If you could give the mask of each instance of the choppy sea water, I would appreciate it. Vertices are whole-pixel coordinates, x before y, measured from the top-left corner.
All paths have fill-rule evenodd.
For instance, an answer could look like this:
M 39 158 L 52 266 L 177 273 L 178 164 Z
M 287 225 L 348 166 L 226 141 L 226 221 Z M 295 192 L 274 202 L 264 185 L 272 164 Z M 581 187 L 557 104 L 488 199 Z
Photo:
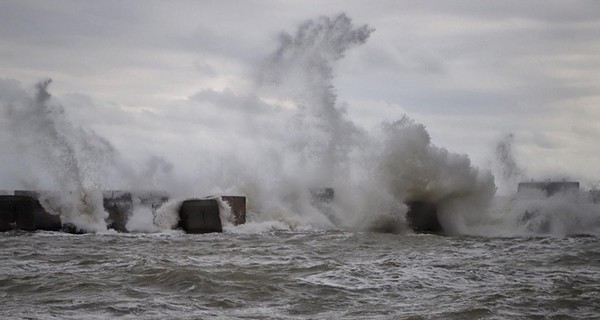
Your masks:
M 48 232 L 11 232 L 0 234 L 0 319 L 200 319 L 211 318 L 282 319 L 600 319 L 600 240 L 596 237 L 487 238 L 405 234 L 401 235 L 331 231 L 313 231 L 303 232 L 278 231 L 256 234 L 226 234 L 190 235 L 181 233 L 80 235 Z

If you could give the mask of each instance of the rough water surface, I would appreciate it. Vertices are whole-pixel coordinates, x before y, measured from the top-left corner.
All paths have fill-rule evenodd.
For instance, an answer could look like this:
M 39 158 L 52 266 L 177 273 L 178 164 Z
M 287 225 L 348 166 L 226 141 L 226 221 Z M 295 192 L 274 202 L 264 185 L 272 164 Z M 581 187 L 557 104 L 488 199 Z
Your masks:
M 273 231 L 253 234 L 226 233 L 222 234 L 190 235 L 175 232 L 156 234 L 98 234 L 76 235 L 48 232 L 25 233 L 11 232 L 0 234 L 0 319 L 189 319 L 214 318 L 272 319 L 508 319 L 598 319 L 600 315 L 600 240 L 596 237 L 542 237 L 488 238 L 461 236 L 453 237 L 407 234 L 400 235 L 333 231 Z

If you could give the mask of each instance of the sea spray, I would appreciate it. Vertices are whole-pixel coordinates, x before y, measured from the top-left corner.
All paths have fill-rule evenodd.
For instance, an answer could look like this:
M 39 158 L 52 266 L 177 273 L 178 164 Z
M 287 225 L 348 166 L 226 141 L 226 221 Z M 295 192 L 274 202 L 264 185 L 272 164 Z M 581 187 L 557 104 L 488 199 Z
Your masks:
M 518 183 L 526 179 L 526 171 L 518 163 L 515 154 L 514 148 L 515 136 L 512 134 L 508 134 L 498 141 L 495 147 L 494 153 L 495 157 L 493 163 L 493 167 L 495 174 L 499 193 L 503 195 L 508 195 L 514 193 L 515 188 Z
M 20 187 L 39 190 L 60 190 L 60 200 L 50 197 L 41 199 L 50 212 L 59 213 L 74 223 L 95 230 L 102 230 L 105 217 L 97 191 L 112 185 L 122 188 L 147 187 L 177 189 L 175 198 L 156 210 L 135 205 L 127 229 L 136 232 L 161 232 L 178 227 L 178 209 L 184 199 L 213 194 L 217 190 L 246 195 L 248 208 L 248 226 L 234 226 L 227 223 L 229 217 L 224 209 L 225 231 L 332 229 L 402 233 L 408 230 L 405 219 L 408 201 L 424 201 L 435 205 L 443 228 L 449 234 L 501 235 L 511 233 L 515 235 L 593 233 L 598 231 L 599 207 L 584 197 L 575 198 L 514 195 L 494 197 L 496 187 L 494 177 L 488 172 L 474 167 L 466 155 L 459 155 L 434 145 L 424 125 L 416 123 L 408 117 L 383 122 L 380 128 L 368 131 L 352 122 L 338 98 L 334 86 L 335 63 L 350 49 L 366 42 L 373 31 L 369 26 L 355 26 L 346 15 L 308 20 L 294 33 L 281 35 L 278 48 L 260 68 L 256 92 L 240 95 L 229 93 L 231 97 L 251 97 L 254 102 L 264 104 L 260 118 L 264 126 L 246 127 L 235 133 L 245 138 L 243 152 L 228 149 L 230 140 L 222 139 L 219 148 L 202 153 L 200 172 L 186 173 L 195 189 L 183 188 L 184 183 L 170 179 L 176 165 L 159 156 L 151 157 L 145 169 L 119 162 L 112 144 L 90 131 L 79 128 L 69 122 L 62 108 L 53 103 L 47 90 L 48 82 L 41 82 L 33 96 L 13 90 L 14 84 L 0 82 L 4 117 L 0 121 L 5 124 L 9 134 L 2 137 L 3 147 L 21 157 L 3 154 L 3 159 L 20 159 L 24 168 L 18 168 Z M 498 144 L 496 152 L 500 167 L 497 181 L 508 187 L 524 176 L 513 153 L 513 138 L 509 136 Z M 314 202 L 313 191 L 331 187 L 336 194 L 326 205 Z M 256 115 L 245 109 L 248 102 L 226 99 L 227 104 L 241 103 L 227 110 L 244 110 L 245 122 L 253 122 Z M 203 150 L 208 147 L 194 140 Z M 183 138 L 189 146 L 189 137 Z
M 35 176 L 35 183 L 25 186 L 37 190 L 44 188 L 55 191 L 51 193 L 41 193 L 40 202 L 50 214 L 59 214 L 63 223 L 71 223 L 84 230 L 98 232 L 106 230 L 105 220 L 108 215 L 103 207 L 102 195 L 91 178 L 93 171 L 90 166 L 84 166 L 81 159 L 82 149 L 93 149 L 100 137 L 87 135 L 84 131 L 78 130 L 67 120 L 63 107 L 52 103 L 50 94 L 47 89 L 52 80 L 46 80 L 38 83 L 33 97 L 29 96 L 6 105 L 2 110 L 9 119 L 9 129 L 20 148 L 21 156 L 38 165 L 45 171 L 46 180 L 41 184 L 36 182 L 39 178 Z M 107 150 L 102 149 L 96 154 L 100 154 Z M 101 143 L 104 147 L 109 143 Z M 82 141 L 88 142 L 83 145 Z
M 548 196 L 541 190 L 529 190 L 506 196 L 502 195 L 496 197 L 485 215 L 486 220 L 465 231 L 464 234 L 483 236 L 509 237 L 516 236 L 550 236 L 561 237 L 577 235 L 600 235 L 600 204 L 594 203 L 585 191 L 566 193 L 559 193 Z
M 333 80 L 335 63 L 351 48 L 365 43 L 373 29 L 365 25 L 356 27 L 348 16 L 322 17 L 303 23 L 294 35 L 282 34 L 279 47 L 260 71 L 258 97 L 273 95 L 290 103 L 283 111 L 274 114 L 274 123 L 284 123 L 281 127 L 265 128 L 255 146 L 256 151 L 236 161 L 223 152 L 210 155 L 221 165 L 218 169 L 200 174 L 202 185 L 244 194 L 248 197 L 249 222 L 278 221 L 293 229 L 302 228 L 364 230 L 399 232 L 405 231 L 404 216 L 407 209 L 404 201 L 417 199 L 434 201 L 443 208 L 442 212 L 452 212 L 451 207 L 468 208 L 479 199 L 485 199 L 491 188 L 482 182 L 478 170 L 472 168 L 468 159 L 432 146 L 425 128 L 406 119 L 384 124 L 380 132 L 368 132 L 354 124 L 347 116 L 343 103 L 338 102 Z M 83 143 L 71 134 L 77 131 L 67 120 L 62 109 L 60 115 L 45 121 L 61 130 L 54 134 L 61 143 L 58 147 L 25 141 L 22 145 L 39 153 L 54 152 L 59 154 L 48 158 L 51 162 L 39 167 L 55 172 L 57 168 L 75 168 L 57 188 L 52 178 L 45 184 L 34 181 L 30 185 L 34 188 L 58 189 L 64 191 L 66 203 L 56 207 L 63 211 L 84 214 L 96 212 L 100 205 L 90 206 L 95 198 L 87 195 L 91 189 L 104 187 L 97 179 L 108 176 L 106 166 L 93 166 L 89 150 L 102 150 L 101 154 L 109 158 L 99 162 L 111 163 L 114 153 L 109 143 Z M 172 202 L 151 213 L 153 224 L 162 230 L 175 227 L 177 202 Z M 152 231 L 149 210 L 135 209 L 128 230 Z M 310 191 L 326 187 L 336 190 L 334 200 L 325 207 L 315 204 Z M 151 185 L 164 183 L 164 174 L 169 174 L 174 165 L 158 158 L 147 167 L 161 173 L 160 179 L 151 179 Z M 143 176 L 130 173 L 123 175 L 133 182 L 129 186 L 143 184 Z M 46 84 L 41 86 L 39 104 L 48 109 Z M 103 141 L 98 136 L 88 134 L 84 136 L 96 142 Z M 25 134 L 29 138 L 40 139 L 34 134 Z M 483 190 L 480 196 L 475 196 L 477 188 Z M 462 174 L 466 175 L 465 179 L 456 178 Z
M 338 101 L 334 85 L 334 64 L 345 55 L 346 50 L 364 43 L 374 30 L 366 25 L 356 27 L 346 15 L 322 17 L 304 22 L 294 34 L 282 34 L 279 46 L 262 68 L 257 96 L 274 95 L 280 100 L 290 102 L 289 108 L 276 114 L 285 125 L 278 131 L 271 128 L 261 136 L 272 139 L 263 145 L 256 144 L 256 154 L 244 155 L 244 161 L 232 161 L 224 153 L 213 155 L 223 167 L 200 175 L 211 179 L 201 181 L 206 185 L 214 185 L 215 189 L 230 190 L 248 196 L 249 221 L 278 221 L 292 229 L 309 228 L 326 229 L 371 230 L 385 232 L 401 232 L 405 230 L 404 215 L 407 210 L 405 201 L 418 200 L 435 202 L 444 216 L 450 216 L 459 210 L 475 211 L 485 203 L 493 184 L 486 183 L 477 170 L 472 168 L 467 157 L 455 155 L 431 145 L 430 139 L 424 127 L 405 118 L 400 121 L 385 123 L 379 132 L 367 132 L 349 120 L 342 103 Z M 128 226 L 129 230 L 152 231 L 154 227 L 149 224 L 150 217 L 159 230 L 176 227 L 178 201 L 173 201 L 155 212 L 134 205 L 134 213 Z M 335 189 L 335 198 L 325 206 L 315 203 L 310 190 L 328 187 Z M 78 172 L 87 172 L 71 180 L 80 181 L 98 170 L 83 170 L 82 152 L 76 153 Z M 164 161 L 151 161 L 149 168 L 155 168 L 168 173 L 173 167 Z
M 371 229 L 378 230 L 400 231 L 406 229 L 403 218 L 408 209 L 405 204 L 411 201 L 422 201 L 434 204 L 438 209 L 438 216 L 443 227 L 446 232 L 454 233 L 475 222 L 487 208 L 495 192 L 494 178 L 488 171 L 482 171 L 472 166 L 467 156 L 455 154 L 431 144 L 430 138 L 424 126 L 405 117 L 397 121 L 389 123 L 383 123 L 380 135 L 374 136 L 373 144 L 380 150 L 372 151 L 374 155 L 363 169 L 368 180 L 360 184 L 366 196 L 364 200 L 366 207 L 361 214 L 365 216 L 365 209 L 369 208 L 367 217 L 374 217 Z M 382 229 L 381 225 L 386 225 L 387 229 Z M 369 190 L 365 190 L 364 186 L 368 186 Z
M 185 199 L 173 199 L 168 201 L 160 207 L 155 210 L 152 215 L 153 219 L 153 223 L 156 228 L 161 231 L 173 229 L 177 228 L 180 220 L 179 213 L 180 208 L 182 203 Z M 135 231 L 135 224 L 127 227 L 131 231 Z
M 336 179 L 348 176 L 347 166 L 349 155 L 364 133 L 346 118 L 343 105 L 338 104 L 333 83 L 333 63 L 343 57 L 345 51 L 354 46 L 364 43 L 373 30 L 367 26 L 355 27 L 350 19 L 343 14 L 333 18 L 323 17 L 305 22 L 294 35 L 283 33 L 280 38 L 279 46 L 264 64 L 259 72 L 258 89 L 256 95 L 264 101 L 284 101 L 286 106 L 269 115 L 281 126 L 255 127 L 257 138 L 253 143 L 252 153 L 244 155 L 244 160 L 226 168 L 223 172 L 234 172 L 236 179 L 229 179 L 220 175 L 219 181 L 236 181 L 236 186 L 222 185 L 223 189 L 232 189 L 248 197 L 248 211 L 257 213 L 256 217 L 262 221 L 279 220 L 293 228 L 308 226 L 316 228 L 334 228 L 334 222 L 312 205 L 310 189 L 334 186 Z M 235 169 L 237 164 L 245 170 Z
M 296 173 L 313 178 L 311 183 L 317 186 L 327 185 L 341 173 L 341 166 L 345 163 L 351 148 L 361 132 L 345 115 L 345 109 L 338 102 L 333 81 L 334 77 L 333 70 L 334 63 L 343 57 L 348 49 L 363 44 L 374 30 L 366 25 L 355 27 L 349 17 L 343 14 L 332 18 L 322 17 L 304 22 L 293 36 L 285 32 L 280 35 L 279 46 L 265 65 L 260 74 L 262 89 L 277 95 L 283 100 L 292 102 L 295 109 L 291 116 L 286 120 L 292 133 L 284 145 L 284 152 L 295 154 L 297 162 Z
M 480 222 L 462 233 L 485 236 L 524 236 L 547 235 L 560 237 L 578 234 L 600 234 L 600 204 L 595 203 L 587 190 L 579 189 L 549 194 L 542 189 L 526 188 L 517 192 L 517 186 L 520 182 L 529 181 L 553 181 L 558 184 L 566 179 L 557 178 L 558 174 L 553 177 L 543 177 L 539 179 L 533 179 L 527 175 L 527 172 L 519 162 L 514 152 L 515 135 L 510 134 L 505 136 L 496 144 L 495 155 L 495 167 L 496 177 L 499 184 L 499 191 L 486 211 L 482 212 Z
M 29 93 L 22 89 L 19 83 L 0 81 L 1 106 L 3 129 L 0 133 L 0 140 L 5 151 L 2 155 L 4 162 L 14 165 L 16 170 L 2 170 L 3 188 L 35 190 L 39 195 L 39 201 L 48 213 L 60 215 L 62 222 L 72 225 L 81 231 L 94 232 L 105 232 L 108 215 L 103 206 L 103 190 L 157 189 L 164 184 L 173 185 L 169 176 L 174 166 L 158 155 L 151 156 L 143 167 L 136 168 L 122 160 L 119 153 L 111 143 L 91 130 L 82 128 L 71 122 L 65 109 L 51 95 L 48 90 L 51 80 L 45 80 L 38 83 L 33 92 Z M 157 227 L 150 227 L 147 222 L 153 219 L 152 212 L 139 214 L 148 210 L 146 206 L 137 201 L 133 207 L 136 219 L 129 225 L 139 222 L 140 226 L 131 228 L 137 230 L 149 230 Z

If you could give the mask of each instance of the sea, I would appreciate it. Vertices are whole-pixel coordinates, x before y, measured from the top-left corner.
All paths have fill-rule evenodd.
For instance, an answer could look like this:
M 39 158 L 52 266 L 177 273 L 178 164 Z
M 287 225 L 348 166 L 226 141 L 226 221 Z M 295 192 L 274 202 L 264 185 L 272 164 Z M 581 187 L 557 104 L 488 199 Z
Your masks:
M 194 235 L 176 231 L 157 233 L 116 233 L 75 235 L 57 232 L 32 232 L 13 231 L 0 234 L 0 319 L 600 319 L 600 239 L 596 236 L 539 236 L 503 237 L 449 236 L 411 233 L 391 234 L 329 230 L 269 230 L 262 232 L 230 232 Z
M 100 100 L 97 93 L 77 93 L 77 88 L 61 87 L 72 94 L 52 96 L 48 78 L 29 88 L 15 79 L 0 79 L 0 190 L 47 190 L 60 196 L 39 199 L 46 210 L 89 234 L 9 231 L 0 234 L 0 319 L 474 319 L 600 319 L 600 191 L 579 191 L 579 182 L 572 194 L 550 197 L 549 186 L 498 198 L 503 185 L 514 192 L 518 182 L 530 180 L 512 152 L 512 134 L 499 142 L 490 168 L 478 168 L 468 155 L 455 153 L 434 144 L 426 126 L 405 115 L 395 119 L 386 113 L 379 126 L 364 129 L 356 118 L 372 112 L 369 102 L 356 114 L 357 100 L 348 104 L 335 86 L 336 66 L 350 49 L 364 44 L 375 29 L 365 25 L 355 25 L 346 14 L 308 19 L 294 31 L 280 33 L 278 45 L 242 79 L 229 76 L 231 70 L 216 71 L 222 92 L 202 86 L 190 97 L 161 100 L 174 94 L 164 87 L 154 107 L 143 102 L 117 102 L 118 96 Z M 229 214 L 220 211 L 225 233 L 187 234 L 174 229 L 179 221 L 178 200 L 222 194 L 247 196 L 248 223 L 244 226 L 227 225 Z M 103 190 L 165 190 L 172 200 L 155 211 L 141 210 L 142 198 L 129 200 L 136 204 L 124 234 L 107 230 Z M 446 235 L 418 234 L 409 231 L 404 220 L 410 202 L 434 205 Z M 407 101 L 370 97 L 387 110 L 405 105 Z M 558 169 L 548 168 L 535 179 L 564 179 Z M 365 82 L 351 90 L 377 91 L 376 84 Z M 588 171 L 582 189 L 598 186 Z M 477 145 L 489 138 L 473 135 Z

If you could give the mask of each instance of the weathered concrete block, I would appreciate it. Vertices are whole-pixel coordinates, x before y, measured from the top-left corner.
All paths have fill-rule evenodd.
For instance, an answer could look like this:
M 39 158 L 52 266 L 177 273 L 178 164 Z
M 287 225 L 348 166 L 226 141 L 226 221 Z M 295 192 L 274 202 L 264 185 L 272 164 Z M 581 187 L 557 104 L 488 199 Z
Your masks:
M 18 195 L 13 196 L 13 200 L 15 203 L 15 210 L 16 225 L 17 229 L 28 231 L 33 231 L 37 230 L 36 225 L 36 212 L 39 212 L 36 204 L 40 205 L 36 200 L 28 196 Z
M 34 199 L 38 199 L 39 195 L 40 197 L 40 192 L 36 191 L 28 190 L 15 190 L 14 193 L 14 195 L 23 196 L 28 196 Z
M 130 216 L 132 215 L 133 209 L 133 202 L 131 192 L 113 190 L 115 191 L 103 191 L 103 205 L 109 216 L 106 222 L 109 229 L 113 229 L 120 232 L 127 232 L 126 226 Z
M 416 232 L 424 232 L 439 233 L 443 232 L 443 229 L 439 222 L 437 214 L 437 209 L 434 203 L 423 201 L 409 201 L 405 203 L 409 208 L 406 217 L 408 225 Z
M 238 225 L 246 223 L 246 197 L 242 196 L 221 196 L 222 200 L 228 203 L 231 208 L 232 213 L 234 216 L 234 225 Z
M 0 195 L 0 232 L 10 231 L 16 228 L 17 202 L 13 195 Z
M 56 215 L 52 215 L 45 211 L 37 199 L 38 193 L 31 191 L 16 190 L 14 196 L 3 196 L 6 197 L 12 197 L 12 200 L 4 200 L 9 202 L 13 201 L 12 208 L 14 208 L 16 228 L 21 230 L 32 231 L 38 230 L 59 231 L 61 228 L 61 224 L 60 217 Z
M 139 205 L 151 208 L 154 211 L 168 201 L 169 197 L 165 192 L 144 191 L 134 192 L 115 190 L 103 191 L 103 205 L 109 216 L 106 222 L 108 228 L 116 230 L 120 232 L 129 232 L 126 228 L 129 219 L 133 213 L 134 202 Z
M 219 212 L 219 206 L 217 200 L 211 199 L 204 199 L 200 200 L 187 200 L 182 203 L 179 214 L 180 214 L 180 227 L 188 233 L 199 233 L 222 232 L 222 224 Z

